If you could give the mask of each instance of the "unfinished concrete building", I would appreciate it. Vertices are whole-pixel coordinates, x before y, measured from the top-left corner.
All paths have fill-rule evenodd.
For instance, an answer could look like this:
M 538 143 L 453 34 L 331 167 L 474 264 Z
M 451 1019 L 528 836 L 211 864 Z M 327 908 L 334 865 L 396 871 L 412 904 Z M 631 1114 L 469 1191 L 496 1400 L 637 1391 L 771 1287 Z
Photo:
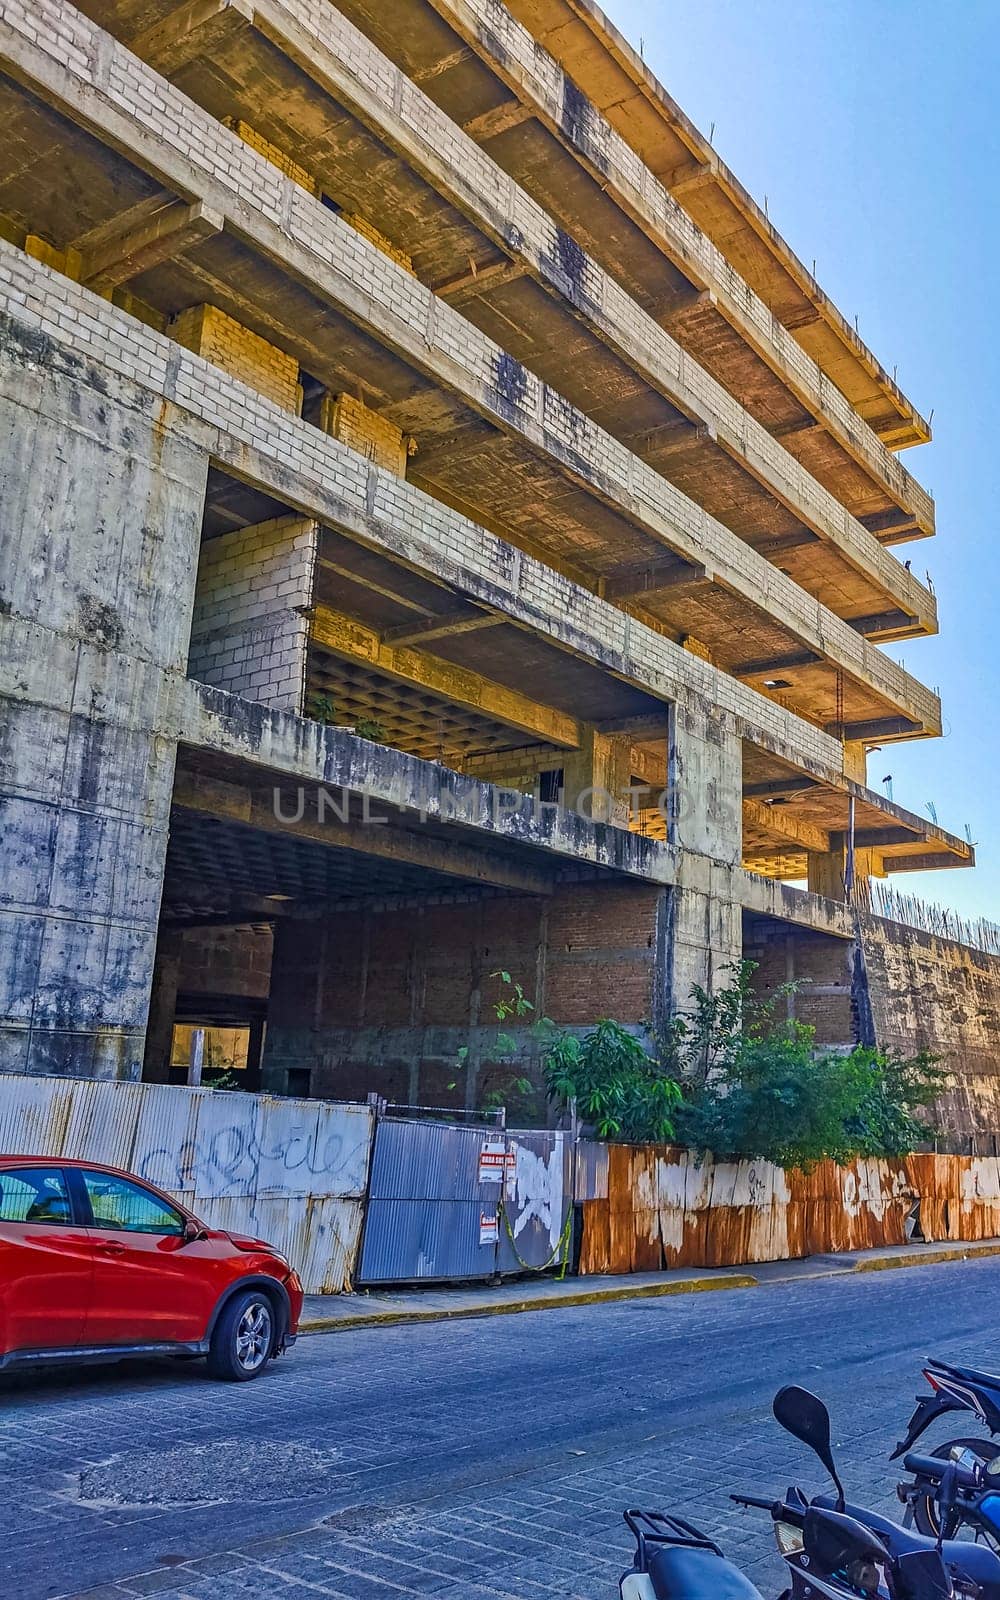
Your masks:
M 605 1015 L 651 1027 L 746 953 L 761 961 L 761 981 L 810 980 L 795 1001 L 826 1041 L 938 1042 L 953 1050 L 955 1126 L 992 1127 L 996 976 L 983 958 L 966 982 L 936 949 L 916 966 L 911 933 L 864 911 L 864 881 L 896 872 L 972 865 L 970 845 L 867 785 L 871 746 L 941 733 L 939 699 L 889 657 L 886 645 L 937 630 L 935 599 L 895 551 L 934 532 L 934 504 L 898 456 L 929 427 L 694 126 L 589 0 L 0 0 L 0 281 L 2 332 L 0 1067 L 32 1074 L 183 1078 L 191 1029 L 233 1030 L 241 1081 L 293 1093 L 474 1106 L 490 1088 L 490 974 L 507 968 L 540 1013 L 580 1028 Z M 915 1018 L 913 983 L 935 989 Z

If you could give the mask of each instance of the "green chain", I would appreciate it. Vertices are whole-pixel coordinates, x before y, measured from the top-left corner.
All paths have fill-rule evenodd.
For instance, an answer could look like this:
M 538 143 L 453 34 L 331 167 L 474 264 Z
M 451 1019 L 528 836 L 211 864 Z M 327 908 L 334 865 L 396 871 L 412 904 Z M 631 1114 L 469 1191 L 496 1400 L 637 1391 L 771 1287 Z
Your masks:
M 497 1211 L 502 1216 L 516 1261 L 524 1270 L 539 1272 L 545 1271 L 554 1264 L 562 1251 L 562 1262 L 556 1281 L 564 1281 L 568 1267 L 573 1213 L 572 1205 L 568 1208 L 566 1220 L 561 1235 L 548 1259 L 539 1265 L 525 1262 L 518 1250 L 516 1241 L 511 1225 L 504 1197 L 501 1193 Z

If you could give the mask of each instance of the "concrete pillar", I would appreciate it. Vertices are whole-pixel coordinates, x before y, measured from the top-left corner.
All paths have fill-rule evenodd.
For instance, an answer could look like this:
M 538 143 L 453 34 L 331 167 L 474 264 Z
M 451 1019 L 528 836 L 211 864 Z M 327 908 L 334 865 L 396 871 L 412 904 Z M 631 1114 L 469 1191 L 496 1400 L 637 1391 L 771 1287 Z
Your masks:
M 670 892 L 661 977 L 663 1010 L 686 1010 L 694 984 L 711 991 L 726 987 L 733 979 L 728 969 L 742 957 L 742 915 L 736 880 L 742 857 L 742 743 L 732 716 L 709 705 L 692 705 L 671 708 L 668 762 L 669 841 L 702 859 L 684 855 L 679 864 L 679 882 Z
M 178 930 L 161 929 L 157 944 L 149 1007 L 142 1078 L 146 1081 L 168 1083 L 172 1041 L 183 952 L 183 934 Z
M 184 436 L 177 412 L 123 383 L 121 398 L 109 397 L 83 363 L 73 365 L 30 331 L 7 328 L 0 351 L 0 502 L 0 855 L 0 1065 L 4 1070 L 136 1078 L 141 1071 L 174 768 L 174 745 L 160 734 L 168 671 L 184 673 L 208 461 Z
M 595 821 L 606 821 L 622 827 L 629 825 L 629 792 L 631 781 L 631 740 L 627 737 L 605 734 L 587 727 L 581 749 L 567 753 L 563 759 L 563 799 L 565 806 Z
M 824 853 L 810 852 L 808 858 L 808 888 L 810 892 L 841 902 L 846 901 L 847 835 L 839 832 L 830 834 L 830 850 Z M 854 860 L 854 877 L 856 885 L 861 885 L 872 877 L 886 876 L 883 856 L 880 851 L 871 849 L 857 849 Z
M 808 855 L 808 889 L 812 893 L 841 902 L 845 901 L 846 845 L 844 833 L 830 833 L 830 850 L 826 852 L 810 851 Z

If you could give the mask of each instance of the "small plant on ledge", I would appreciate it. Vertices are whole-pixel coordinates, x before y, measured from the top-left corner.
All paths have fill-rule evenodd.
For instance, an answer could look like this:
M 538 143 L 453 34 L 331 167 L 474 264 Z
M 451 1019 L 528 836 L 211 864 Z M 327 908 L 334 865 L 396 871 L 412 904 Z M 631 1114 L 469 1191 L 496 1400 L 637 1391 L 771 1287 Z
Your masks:
M 385 743 L 387 738 L 385 726 L 376 719 L 364 717 L 359 717 L 354 724 L 354 731 L 357 736 L 372 742 Z
M 329 724 L 335 722 L 336 716 L 336 708 L 333 696 L 324 691 L 312 690 L 305 695 L 305 716 L 312 720 Z

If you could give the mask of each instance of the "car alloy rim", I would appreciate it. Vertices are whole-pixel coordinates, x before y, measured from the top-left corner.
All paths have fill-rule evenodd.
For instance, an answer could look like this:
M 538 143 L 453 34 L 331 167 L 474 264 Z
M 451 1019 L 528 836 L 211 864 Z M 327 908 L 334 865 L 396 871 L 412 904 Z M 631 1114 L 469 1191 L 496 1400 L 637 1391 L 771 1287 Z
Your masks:
M 266 1359 L 270 1348 L 272 1325 L 271 1310 L 265 1302 L 253 1301 L 243 1312 L 236 1330 L 236 1356 L 240 1366 L 247 1371 L 253 1371 L 260 1367 Z

